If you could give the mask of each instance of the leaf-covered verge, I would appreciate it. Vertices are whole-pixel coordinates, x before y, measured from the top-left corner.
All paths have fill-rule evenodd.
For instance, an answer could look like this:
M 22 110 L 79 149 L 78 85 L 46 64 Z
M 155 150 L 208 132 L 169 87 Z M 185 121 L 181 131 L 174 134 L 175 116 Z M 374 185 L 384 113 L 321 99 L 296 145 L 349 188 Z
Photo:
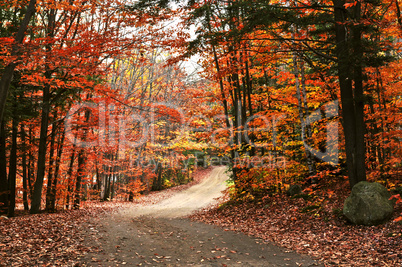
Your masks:
M 90 223 L 91 218 L 98 216 L 114 209 L 117 205 L 111 205 L 107 203 L 87 203 L 85 208 L 78 210 L 67 210 L 60 213 L 29 215 L 22 214 L 19 216 L 7 219 L 3 216 L 0 220 L 0 266 L 73 266 L 77 265 L 81 256 L 93 249 L 85 245 L 85 239 L 84 232 L 92 227 Z
M 84 202 L 82 209 L 76 210 L 67 210 L 57 213 L 45 213 L 33 215 L 29 215 L 25 212 L 19 210 L 13 218 L 0 217 L 0 266 L 79 266 L 82 264 L 81 257 L 90 252 L 97 252 L 99 248 L 87 244 L 94 244 L 87 239 L 89 238 L 96 238 L 96 229 L 93 218 L 100 217 L 115 212 L 122 208 L 126 208 L 133 205 L 148 205 L 156 203 L 171 196 L 175 193 L 198 183 L 210 173 L 211 168 L 206 169 L 198 169 L 194 176 L 193 181 L 187 184 L 170 188 L 166 190 L 152 193 L 137 199 L 133 202 L 121 202 L 117 201 L 105 202 L 98 202 L 92 201 Z
M 351 225 L 342 214 L 343 201 L 350 192 L 347 182 L 344 182 L 332 187 L 331 190 L 323 188 L 313 191 L 304 190 L 304 193 L 292 198 L 284 194 L 279 194 L 275 196 L 266 196 L 261 199 L 242 203 L 225 202 L 211 209 L 202 211 L 191 216 L 191 220 L 196 220 L 223 227 L 227 231 L 240 231 L 244 233 L 301 253 L 307 254 L 323 262 L 324 266 L 402 266 L 402 223 L 392 221 L 402 213 L 402 204 L 396 204 L 393 218 L 385 224 L 369 227 Z

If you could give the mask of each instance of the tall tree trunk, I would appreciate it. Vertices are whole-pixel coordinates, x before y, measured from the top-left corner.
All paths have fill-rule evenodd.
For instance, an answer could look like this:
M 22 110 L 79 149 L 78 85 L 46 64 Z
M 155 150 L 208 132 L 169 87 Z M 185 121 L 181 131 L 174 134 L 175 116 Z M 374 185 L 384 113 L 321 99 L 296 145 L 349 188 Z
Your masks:
M 48 125 L 50 106 L 50 96 L 49 87 L 46 85 L 44 88 L 42 115 L 41 120 L 41 125 L 40 136 L 38 157 L 37 166 L 37 174 L 32 198 L 30 214 L 34 214 L 39 213 L 41 204 L 43 184 L 45 174 L 46 164 L 47 140 Z
M 58 182 L 58 178 L 60 166 L 61 159 L 63 151 L 65 136 L 65 132 L 63 129 L 62 135 L 60 138 L 60 139 L 57 152 L 57 156 L 56 160 L 54 177 L 52 185 L 52 189 L 50 197 L 50 211 L 55 213 L 56 209 L 57 187 Z
M 363 52 L 364 48 L 362 46 L 362 34 L 360 22 L 361 18 L 361 2 L 358 0 L 353 8 L 353 15 L 354 19 L 358 23 L 352 25 L 352 36 L 353 56 L 354 67 L 353 71 L 354 75 L 354 101 L 356 118 L 355 116 L 356 139 L 355 170 L 357 182 L 366 180 L 366 167 L 365 163 L 366 157 L 366 146 L 365 142 L 366 126 L 364 118 L 364 114 L 365 100 L 363 84 Z
M 26 133 L 24 127 L 24 126 L 21 122 L 20 131 L 22 147 L 22 168 L 23 188 L 23 200 L 24 210 L 27 211 L 29 210 L 28 197 L 28 177 L 27 170 L 28 172 L 27 159 L 27 152 L 26 137 Z
M 102 180 L 100 176 L 99 168 L 98 164 L 98 160 L 96 158 L 95 162 L 95 166 L 96 178 L 96 184 L 94 188 L 94 189 L 98 190 L 99 194 L 100 194 L 101 189 L 102 185 Z
M 79 151 L 78 156 L 78 166 L 76 182 L 75 187 L 75 195 L 73 208 L 75 209 L 79 209 L 80 207 L 82 181 L 83 177 L 85 158 L 85 152 L 83 148 L 82 147 Z
M 350 61 L 350 45 L 347 36 L 348 33 L 345 24 L 347 18 L 347 14 L 344 6 L 345 0 L 333 0 L 334 6 L 334 13 L 336 37 L 336 53 L 338 61 L 338 73 L 341 96 L 342 110 L 343 126 L 345 138 L 346 160 L 348 172 L 350 187 L 353 187 L 358 182 L 366 180 L 365 161 L 364 131 L 364 123 L 363 110 L 364 106 L 363 97 L 363 93 L 361 83 L 361 60 L 359 51 L 352 51 L 356 54 L 353 59 L 354 63 Z M 359 41 L 360 35 L 360 31 L 353 31 L 353 46 L 354 50 L 362 47 Z M 357 79 L 354 91 L 353 89 L 352 78 Z M 355 71 L 354 77 L 350 74 L 352 70 Z M 358 2 L 359 10 L 361 5 Z
M 157 191 L 162 190 L 162 163 L 157 162 L 156 165 L 156 169 L 155 173 L 157 177 L 158 178 L 154 179 L 152 186 L 152 191 Z
M 252 80 L 249 69 L 249 62 L 248 64 L 249 58 L 249 54 L 246 50 L 245 53 L 245 65 L 246 77 L 246 81 L 243 85 L 247 87 L 247 94 L 248 102 L 249 118 L 253 117 L 254 113 L 252 104 L 251 95 L 253 90 L 252 81 Z M 256 149 L 254 145 L 255 138 L 254 133 L 251 133 L 248 141 L 251 148 L 250 151 L 250 156 L 254 156 L 256 152 Z M 246 125 L 243 126 L 246 127 Z
M 29 127 L 29 131 L 28 140 L 30 145 L 28 149 L 28 164 L 27 183 L 29 191 L 30 198 L 32 199 L 33 193 L 33 186 L 34 168 L 34 164 L 35 160 L 30 147 L 34 145 L 34 140 L 32 128 L 34 126 L 30 125 Z
M 71 154 L 69 166 L 67 173 L 67 187 L 66 204 L 66 209 L 69 209 L 70 201 L 71 186 L 72 180 L 72 176 L 74 163 L 75 157 L 75 141 L 74 141 L 72 154 Z
M 75 189 L 74 209 L 79 209 L 80 205 L 81 194 L 82 180 L 84 176 L 85 162 L 86 160 L 84 147 L 79 150 L 78 157 L 78 166 L 76 182 Z M 91 112 L 87 109 L 84 113 L 85 118 L 85 122 L 86 124 L 89 120 Z M 84 128 L 82 140 L 86 142 L 87 132 L 88 134 L 88 129 L 84 124 Z M 91 98 L 91 96 L 87 94 L 87 99 Z
M 0 126 L 0 214 L 6 214 L 8 210 L 8 198 L 9 192 L 7 176 L 7 168 L 6 147 L 6 143 L 5 141 L 6 137 L 5 126 L 3 121 Z
M 110 199 L 113 200 L 115 192 L 115 184 L 117 177 L 116 173 L 115 172 L 112 176 L 112 182 L 111 186 Z
M 46 203 L 45 206 L 47 211 L 50 211 L 51 207 L 51 196 L 53 180 L 54 161 L 55 143 L 57 127 L 56 128 L 56 123 L 53 123 L 50 138 L 51 138 L 50 142 L 49 161 L 49 165 L 47 179 L 46 199 Z M 57 110 L 55 110 L 54 115 L 54 121 L 56 121 L 57 115 Z
M 47 141 L 47 135 L 48 129 L 50 108 L 51 106 L 50 100 L 51 96 L 50 91 L 50 85 L 45 84 L 43 88 L 43 103 L 41 121 L 40 137 L 39 146 L 38 156 L 37 171 L 37 177 L 35 182 L 30 213 L 33 214 L 38 213 L 40 210 L 44 177 L 45 175 L 46 163 Z M 48 20 L 47 35 L 48 37 L 53 38 L 54 36 L 55 22 L 56 14 L 56 10 L 52 9 L 49 12 Z M 52 71 L 49 66 L 50 66 L 52 45 L 48 44 L 46 47 L 46 56 L 45 77 L 49 80 L 51 77 Z
M 103 200 L 105 201 L 109 200 L 110 196 L 111 182 L 111 177 L 112 175 L 110 171 L 109 172 L 109 167 L 107 167 L 108 172 L 105 176 L 105 180 L 104 193 Z
M 375 89 L 377 94 L 378 102 L 378 108 L 381 114 L 387 109 L 385 99 L 381 92 L 383 87 L 381 74 L 379 69 L 377 66 L 376 71 L 376 87 Z M 386 153 L 384 136 L 382 135 L 380 140 L 381 140 L 378 146 L 377 146 L 379 158 L 380 171 L 383 173 L 384 163 L 389 159 L 387 158 L 386 157 Z M 383 133 L 388 131 L 388 128 L 386 123 L 384 123 L 388 120 L 382 116 L 381 115 L 380 121 L 381 119 L 381 131 L 379 128 L 378 132 L 382 132 Z
M 9 184 L 9 200 L 8 213 L 8 217 L 14 217 L 15 208 L 16 200 L 16 185 L 17 163 L 17 144 L 18 126 L 18 122 L 14 115 L 14 117 L 12 121 L 12 144 L 10 153 L 9 170 L 8 182 Z

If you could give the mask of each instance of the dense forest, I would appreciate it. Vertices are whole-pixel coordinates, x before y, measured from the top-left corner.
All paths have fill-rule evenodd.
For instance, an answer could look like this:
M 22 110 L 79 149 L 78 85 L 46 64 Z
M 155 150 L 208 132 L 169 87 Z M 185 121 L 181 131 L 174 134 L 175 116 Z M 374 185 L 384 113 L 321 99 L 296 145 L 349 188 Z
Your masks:
M 0 213 L 12 217 L 18 205 L 34 215 L 44 209 L 49 212 L 80 208 L 82 200 L 131 200 L 138 195 L 186 183 L 191 180 L 195 168 L 213 165 L 228 165 L 231 173 L 230 195 L 233 199 L 249 200 L 286 191 L 291 185 L 299 183 L 312 185 L 330 179 L 348 180 L 350 188 L 361 181 L 377 181 L 391 190 L 401 186 L 402 156 L 401 138 L 402 78 L 401 43 L 402 21 L 399 1 L 346 1 L 342 0 L 260 1 L 233 0 L 223 1 L 128 1 L 48 0 L 5 0 L 0 3 Z M 197 60 L 199 68 L 192 73 L 187 60 Z

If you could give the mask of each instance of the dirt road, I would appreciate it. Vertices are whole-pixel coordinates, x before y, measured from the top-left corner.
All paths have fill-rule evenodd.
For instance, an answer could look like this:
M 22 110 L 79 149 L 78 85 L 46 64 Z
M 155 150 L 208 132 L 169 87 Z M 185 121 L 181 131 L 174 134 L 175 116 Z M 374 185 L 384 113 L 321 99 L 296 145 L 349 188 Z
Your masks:
M 222 195 L 222 191 L 226 188 L 226 181 L 228 178 L 226 174 L 226 167 L 217 167 L 212 170 L 211 175 L 200 183 L 189 188 L 188 189 L 178 193 L 171 197 L 151 206 L 135 207 L 131 209 L 122 211 L 124 215 L 132 217 L 145 216 L 150 216 L 154 218 L 173 218 L 186 216 L 191 214 L 194 211 L 206 207 L 214 202 L 216 197 L 217 198 Z
M 88 254 L 83 260 L 83 266 L 141 266 L 145 265 L 152 266 L 316 266 L 315 262 L 308 257 L 291 252 L 240 233 L 230 232 L 217 227 L 196 222 L 181 217 L 189 214 L 195 210 L 209 205 L 214 202 L 214 198 L 218 197 L 225 186 L 226 175 L 224 167 L 216 167 L 210 175 L 200 183 L 154 205 L 142 207 L 132 207 L 98 220 L 93 228 L 87 231 L 92 235 L 92 240 L 97 239 L 96 244 L 101 248 L 98 253 Z

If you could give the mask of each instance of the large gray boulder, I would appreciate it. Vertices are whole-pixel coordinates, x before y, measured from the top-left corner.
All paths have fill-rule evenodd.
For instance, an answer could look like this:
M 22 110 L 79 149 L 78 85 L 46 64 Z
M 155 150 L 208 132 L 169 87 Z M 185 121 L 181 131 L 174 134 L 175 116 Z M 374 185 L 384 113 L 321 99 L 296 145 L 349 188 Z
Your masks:
M 393 203 L 388 199 L 392 196 L 385 187 L 380 184 L 363 181 L 355 185 L 352 189 L 350 196 L 345 201 L 343 211 L 344 215 L 353 223 L 359 225 L 363 225 L 370 226 L 380 224 L 391 218 L 393 211 Z

